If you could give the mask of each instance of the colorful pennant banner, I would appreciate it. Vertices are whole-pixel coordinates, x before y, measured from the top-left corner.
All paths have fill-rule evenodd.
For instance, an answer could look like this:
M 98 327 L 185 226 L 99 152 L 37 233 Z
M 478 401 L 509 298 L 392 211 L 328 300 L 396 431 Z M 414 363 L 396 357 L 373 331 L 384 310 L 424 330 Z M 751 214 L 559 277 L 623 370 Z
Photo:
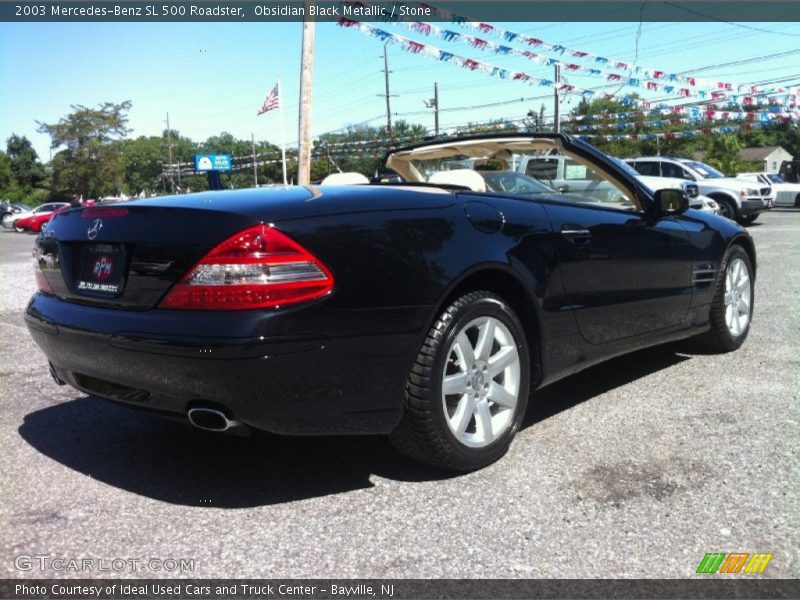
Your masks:
M 535 48 L 565 57 L 575 61 L 591 62 L 594 66 L 606 66 L 631 72 L 637 78 L 668 82 L 673 85 L 679 84 L 693 88 L 704 88 L 725 91 L 743 91 L 755 94 L 762 89 L 758 86 L 738 86 L 733 83 L 691 76 L 643 66 L 612 58 L 600 56 L 589 52 L 546 41 L 517 32 L 497 27 L 488 23 L 478 22 L 450 11 L 427 4 L 416 3 L 401 3 L 396 6 L 414 6 L 428 8 L 430 13 L 463 28 L 469 28 L 483 35 L 492 35 L 508 43 L 514 42 L 523 44 L 530 48 Z M 404 12 L 396 9 L 394 21 L 410 19 L 399 16 Z M 359 2 L 344 2 L 348 4 L 364 6 Z M 423 28 L 429 24 L 422 23 Z

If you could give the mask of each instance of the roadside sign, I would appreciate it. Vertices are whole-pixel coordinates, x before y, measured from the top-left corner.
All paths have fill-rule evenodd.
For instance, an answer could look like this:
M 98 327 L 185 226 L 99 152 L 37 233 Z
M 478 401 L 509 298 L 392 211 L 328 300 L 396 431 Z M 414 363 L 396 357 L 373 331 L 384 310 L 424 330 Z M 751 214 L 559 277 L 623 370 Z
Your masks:
M 200 173 L 212 171 L 224 171 L 228 172 L 232 170 L 232 156 L 229 154 L 195 154 L 195 172 Z

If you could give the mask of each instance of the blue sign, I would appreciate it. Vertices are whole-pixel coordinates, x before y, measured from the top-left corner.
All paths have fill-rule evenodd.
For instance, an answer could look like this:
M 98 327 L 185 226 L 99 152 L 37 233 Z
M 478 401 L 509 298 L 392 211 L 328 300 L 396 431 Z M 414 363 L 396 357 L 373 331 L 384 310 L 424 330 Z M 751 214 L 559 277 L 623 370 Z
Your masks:
M 200 173 L 212 171 L 224 171 L 228 172 L 232 170 L 232 156 L 229 154 L 195 154 L 195 172 Z

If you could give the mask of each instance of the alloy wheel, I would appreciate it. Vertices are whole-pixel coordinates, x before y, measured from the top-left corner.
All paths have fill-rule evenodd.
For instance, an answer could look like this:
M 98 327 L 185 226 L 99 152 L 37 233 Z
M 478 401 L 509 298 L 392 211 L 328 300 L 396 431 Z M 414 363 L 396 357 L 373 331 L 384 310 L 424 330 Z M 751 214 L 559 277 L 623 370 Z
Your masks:
M 519 398 L 521 376 L 520 359 L 515 339 L 504 323 L 495 317 L 486 316 L 472 320 L 457 333 L 447 355 L 442 380 L 442 401 L 446 419 L 451 431 L 459 442 L 473 448 L 487 446 L 504 434 L 511 426 Z
M 725 307 L 725 321 L 730 334 L 735 337 L 742 335 L 750 321 L 752 301 L 750 274 L 746 263 L 740 258 L 735 258 L 728 266 L 726 271 L 724 301 Z

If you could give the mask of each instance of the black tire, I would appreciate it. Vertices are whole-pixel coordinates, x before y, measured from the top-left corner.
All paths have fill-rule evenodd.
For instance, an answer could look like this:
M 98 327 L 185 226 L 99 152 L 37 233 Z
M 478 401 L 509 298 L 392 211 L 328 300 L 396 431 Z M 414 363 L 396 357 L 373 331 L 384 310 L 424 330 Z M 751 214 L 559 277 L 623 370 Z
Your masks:
M 726 251 L 721 264 L 710 311 L 710 318 L 711 330 L 697 337 L 697 341 L 708 350 L 719 353 L 731 352 L 741 347 L 749 333 L 755 303 L 754 288 L 755 277 L 749 254 L 739 245 L 733 245 Z M 733 335 L 727 326 L 725 298 L 726 290 L 726 279 L 729 267 L 736 259 L 741 259 L 747 267 L 749 278 L 750 302 L 748 322 L 741 333 L 737 335 Z
M 733 220 L 737 220 L 737 210 L 734 202 L 727 198 L 722 198 L 716 197 L 715 200 L 719 205 L 721 215 L 729 219 Z
M 759 216 L 757 213 L 756 215 L 752 215 L 740 217 L 737 221 L 744 226 L 750 225 L 751 224 L 757 220 Z
M 27 230 L 23 227 L 19 227 L 15 224 L 17 223 L 15 221 L 13 225 L 12 224 L 14 231 L 15 231 L 19 233 L 26 231 Z
M 530 358 L 525 331 L 518 317 L 503 299 L 487 290 L 466 293 L 448 306 L 430 329 L 409 376 L 405 394 L 404 415 L 400 424 L 390 437 L 393 444 L 402 453 L 417 460 L 439 467 L 462 472 L 475 470 L 493 463 L 506 453 L 524 417 L 529 393 Z M 470 447 L 458 440 L 449 426 L 442 394 L 442 388 L 445 370 L 451 349 L 459 332 L 474 320 L 486 316 L 493 317 L 501 322 L 510 333 L 518 353 L 520 373 L 516 404 L 506 429 L 493 442 L 481 447 Z
M 794 203 L 794 207 L 796 208 L 800 208 L 800 194 L 798 194 L 795 199 Z

